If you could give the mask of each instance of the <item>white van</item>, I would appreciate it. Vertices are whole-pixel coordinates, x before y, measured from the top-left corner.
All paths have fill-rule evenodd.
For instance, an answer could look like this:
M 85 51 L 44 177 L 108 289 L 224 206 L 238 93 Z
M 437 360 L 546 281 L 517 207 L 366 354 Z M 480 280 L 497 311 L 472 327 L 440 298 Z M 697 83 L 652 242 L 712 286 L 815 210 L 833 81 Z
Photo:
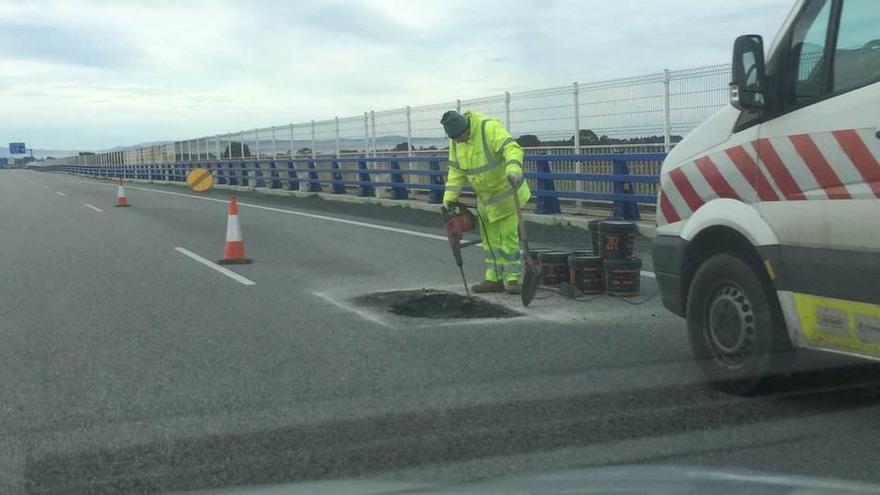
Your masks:
M 785 373 L 796 348 L 810 348 L 880 359 L 880 115 L 880 0 L 801 0 L 795 5 L 769 49 L 766 65 L 762 37 L 755 35 L 740 36 L 734 46 L 731 104 L 692 132 L 670 152 L 662 168 L 657 214 L 657 235 L 653 248 L 654 265 L 664 306 L 686 319 L 693 352 L 712 384 L 734 393 L 752 393 L 767 375 Z

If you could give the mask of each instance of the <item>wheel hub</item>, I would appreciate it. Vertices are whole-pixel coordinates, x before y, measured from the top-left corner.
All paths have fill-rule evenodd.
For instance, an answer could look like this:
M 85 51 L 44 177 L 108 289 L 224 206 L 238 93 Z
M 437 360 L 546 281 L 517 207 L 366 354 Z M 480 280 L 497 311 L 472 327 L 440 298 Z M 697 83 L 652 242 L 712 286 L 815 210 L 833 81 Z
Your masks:
M 738 367 L 744 365 L 755 338 L 755 316 L 750 302 L 742 289 L 732 284 L 725 284 L 718 288 L 713 295 L 709 308 L 708 328 L 708 335 L 710 343 L 715 352 L 717 358 L 729 367 Z

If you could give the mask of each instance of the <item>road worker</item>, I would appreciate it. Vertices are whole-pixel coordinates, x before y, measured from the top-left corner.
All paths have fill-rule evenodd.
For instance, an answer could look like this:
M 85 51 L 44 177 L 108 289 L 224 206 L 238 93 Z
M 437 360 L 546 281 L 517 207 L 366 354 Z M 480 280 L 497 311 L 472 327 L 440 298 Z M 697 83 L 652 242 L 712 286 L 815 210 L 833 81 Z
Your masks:
M 517 295 L 520 291 L 521 260 L 518 222 L 513 194 L 517 194 L 521 205 L 525 204 L 530 196 L 530 189 L 523 179 L 523 149 L 504 127 L 497 118 L 471 111 L 465 112 L 449 111 L 442 115 L 441 123 L 450 140 L 448 172 L 443 201 L 447 208 L 458 199 L 463 187 L 470 186 L 477 197 L 477 201 L 481 239 L 486 258 L 485 280 L 472 287 L 475 293 L 501 292 L 506 291 Z

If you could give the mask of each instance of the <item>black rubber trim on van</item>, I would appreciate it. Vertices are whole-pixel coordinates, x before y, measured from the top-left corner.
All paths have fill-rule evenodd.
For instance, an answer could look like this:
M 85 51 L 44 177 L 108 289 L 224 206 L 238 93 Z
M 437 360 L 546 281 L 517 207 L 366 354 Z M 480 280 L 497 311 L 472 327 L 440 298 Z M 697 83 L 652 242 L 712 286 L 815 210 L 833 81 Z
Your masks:
M 677 236 L 657 235 L 652 244 L 652 254 L 654 270 L 662 301 L 665 307 L 672 312 L 680 316 L 685 317 L 685 303 L 683 299 L 682 274 L 684 263 L 684 256 L 689 243 Z
M 766 246 L 757 248 L 762 259 L 770 261 L 776 276 L 774 283 L 777 289 L 838 299 L 874 304 L 880 304 L 880 253 L 822 248 L 791 246 Z

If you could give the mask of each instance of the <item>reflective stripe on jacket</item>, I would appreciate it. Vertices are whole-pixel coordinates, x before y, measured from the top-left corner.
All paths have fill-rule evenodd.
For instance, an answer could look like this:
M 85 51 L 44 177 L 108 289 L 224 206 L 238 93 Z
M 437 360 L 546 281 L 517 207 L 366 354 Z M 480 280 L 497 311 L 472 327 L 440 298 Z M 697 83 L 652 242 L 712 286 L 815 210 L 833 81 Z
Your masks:
M 471 111 L 463 114 L 469 121 L 470 136 L 467 142 L 460 143 L 450 139 L 449 168 L 443 201 L 454 201 L 458 198 L 463 187 L 469 184 L 476 194 L 480 211 L 487 221 L 494 222 L 515 213 L 512 188 L 507 180 L 507 174 L 514 171 L 522 174 L 524 154 L 522 148 L 496 118 Z M 530 196 L 530 190 L 524 180 L 518 191 L 520 203 L 525 204 Z

